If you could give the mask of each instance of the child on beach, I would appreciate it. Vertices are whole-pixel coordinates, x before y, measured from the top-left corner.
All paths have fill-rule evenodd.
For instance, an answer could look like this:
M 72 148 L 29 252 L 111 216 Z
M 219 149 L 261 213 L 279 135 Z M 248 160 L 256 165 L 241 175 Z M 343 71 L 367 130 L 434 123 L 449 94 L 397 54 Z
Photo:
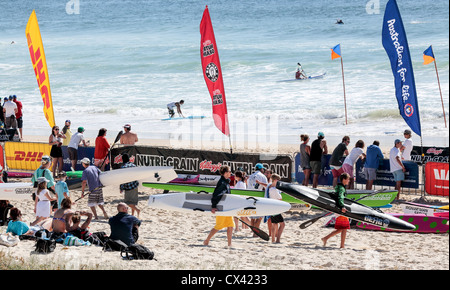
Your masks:
M 58 199 L 57 203 L 58 205 L 58 209 L 62 208 L 61 207 L 61 201 L 65 198 L 70 198 L 69 191 L 66 181 L 66 176 L 67 178 L 65 171 L 61 171 L 60 173 L 59 171 L 58 177 L 59 179 L 55 186 L 55 191 L 57 195 Z
M 37 224 L 37 223 L 50 217 L 51 211 L 51 201 L 57 200 L 57 198 L 53 196 L 47 188 L 47 183 L 49 180 L 44 177 L 39 177 L 37 180 L 38 185 L 36 194 L 34 211 L 36 215 L 36 220 L 29 225 L 33 226 Z
M 341 234 L 341 243 L 340 248 L 344 248 L 347 230 L 350 229 L 349 219 L 344 216 L 338 216 L 335 223 L 335 230 L 328 235 L 322 238 L 323 244 L 325 247 L 328 239 L 338 234 Z M 346 187 L 349 183 L 350 179 L 350 175 L 344 172 L 340 176 L 340 181 L 335 188 L 336 200 L 336 206 L 341 209 L 342 213 L 344 213 L 347 211 L 344 205 L 344 199 L 346 195 Z
M 272 243 L 280 243 L 282 233 L 285 227 L 284 217 L 280 214 L 278 214 L 270 217 L 271 225 L 271 231 Z M 269 198 L 273 199 L 282 200 L 282 197 L 279 190 L 276 187 L 277 182 L 281 180 L 281 177 L 277 174 L 272 174 L 271 179 L 272 183 L 268 185 L 267 189 L 266 190 L 266 196 Z

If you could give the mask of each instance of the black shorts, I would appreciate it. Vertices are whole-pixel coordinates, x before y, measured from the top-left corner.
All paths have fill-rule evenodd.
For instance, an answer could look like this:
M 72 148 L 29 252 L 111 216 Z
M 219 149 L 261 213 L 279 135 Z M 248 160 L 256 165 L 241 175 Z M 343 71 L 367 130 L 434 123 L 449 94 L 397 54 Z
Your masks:
M 270 217 L 272 223 L 280 223 L 284 222 L 284 219 L 282 215 L 280 214 L 273 216 Z
M 68 147 L 67 150 L 68 148 L 69 159 L 72 160 L 78 160 L 77 149 L 76 149 L 72 147 Z

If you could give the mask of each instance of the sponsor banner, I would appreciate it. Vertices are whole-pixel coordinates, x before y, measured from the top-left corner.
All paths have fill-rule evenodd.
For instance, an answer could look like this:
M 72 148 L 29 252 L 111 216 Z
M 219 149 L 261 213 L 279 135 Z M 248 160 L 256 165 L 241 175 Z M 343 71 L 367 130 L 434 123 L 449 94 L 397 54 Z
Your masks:
M 79 146 L 78 148 L 77 161 L 76 165 L 74 169 L 74 170 L 78 171 L 80 170 L 84 170 L 84 168 L 81 164 L 81 160 L 86 157 L 90 159 L 92 165 L 94 162 L 94 157 L 95 147 L 89 147 Z M 67 172 L 72 170 L 71 169 L 71 160 L 70 162 L 67 146 L 62 146 L 63 156 L 63 170 Z M 105 170 L 108 170 L 108 167 L 105 167 Z
M 432 195 L 449 196 L 449 163 L 432 162 L 428 162 L 425 166 L 425 190 L 428 194 Z
M 51 146 L 47 144 L 43 143 L 19 142 L 5 142 L 5 149 L 6 161 L 7 165 L 10 169 L 31 170 L 36 170 L 40 166 L 41 162 L 42 156 L 51 154 L 50 153 Z
M 424 163 L 430 162 L 444 162 L 448 163 L 449 161 L 449 147 L 423 146 L 424 147 L 417 146 L 413 146 L 413 149 L 411 153 L 411 160 L 417 163 L 421 164 L 422 162 L 422 151 L 424 155 L 423 160 L 424 158 Z
M 229 165 L 233 173 L 240 169 L 250 175 L 254 170 L 255 164 L 261 163 L 267 168 L 280 175 L 283 181 L 291 182 L 292 163 L 292 159 L 290 155 L 279 155 L 269 160 L 261 160 L 261 154 L 254 154 L 236 153 L 232 154 L 223 152 L 213 151 L 189 150 L 184 150 L 142 146 L 129 146 L 111 149 L 112 159 L 112 166 L 114 170 L 122 166 L 122 154 L 127 153 L 130 157 L 130 161 L 139 166 L 172 166 L 178 174 L 199 175 L 197 174 L 208 175 L 219 175 L 219 170 L 222 165 Z
M 391 187 L 395 187 L 396 181 L 395 183 L 393 175 L 390 171 L 389 159 L 383 159 L 383 162 L 380 162 L 377 172 L 376 180 L 374 181 L 374 185 L 387 186 Z M 405 175 L 405 179 L 402 183 L 402 188 L 419 188 L 419 168 L 417 164 L 411 161 L 402 161 L 406 169 Z M 366 184 L 367 181 L 365 177 L 364 170 L 364 164 L 360 159 L 356 163 L 356 183 L 362 184 Z
M 332 172 L 330 167 L 329 165 L 329 161 L 331 157 L 331 154 L 327 154 L 322 156 L 322 167 L 321 173 L 319 176 L 318 185 L 332 186 L 333 180 Z M 305 176 L 301 167 L 301 157 L 300 153 L 296 153 L 295 156 L 295 178 L 297 182 L 301 184 L 304 180 Z M 313 180 L 313 174 L 311 174 L 310 177 L 309 184 L 312 184 Z

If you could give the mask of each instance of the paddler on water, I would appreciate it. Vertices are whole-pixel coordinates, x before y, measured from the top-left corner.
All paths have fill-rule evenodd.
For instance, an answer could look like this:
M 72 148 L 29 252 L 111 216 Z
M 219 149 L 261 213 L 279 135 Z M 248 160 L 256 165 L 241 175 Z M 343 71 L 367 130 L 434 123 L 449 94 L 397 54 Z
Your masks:
M 297 69 L 295 77 L 297 79 L 306 79 L 307 77 L 300 63 L 297 63 L 298 66 Z
M 217 205 L 220 201 L 223 195 L 227 194 L 231 194 L 230 186 L 230 182 L 231 170 L 229 166 L 225 165 L 220 167 L 220 171 L 221 177 L 217 184 L 215 189 L 211 200 L 212 204 L 211 212 L 214 214 L 218 211 Z M 206 246 L 208 245 L 211 238 L 220 230 L 226 227 L 227 229 L 227 234 L 228 246 L 231 247 L 232 236 L 233 230 L 235 226 L 233 217 L 223 216 L 216 216 L 216 224 L 207 237 L 203 244 Z
M 167 104 L 167 108 L 169 113 L 169 117 L 172 118 L 175 114 L 174 108 L 176 107 L 177 109 L 177 113 L 178 113 L 180 117 L 184 118 L 184 114 L 183 116 L 181 109 L 181 105 L 185 104 L 184 103 L 184 100 L 180 100 L 179 102 L 174 102 Z
M 337 216 L 335 223 L 335 230 L 328 235 L 322 238 L 323 246 L 326 246 L 327 240 L 332 237 L 338 234 L 341 234 L 341 243 L 340 248 L 344 248 L 347 230 L 350 229 L 350 224 L 348 218 L 344 216 Z M 340 181 L 335 188 L 336 200 L 336 206 L 341 209 L 341 212 L 344 213 L 347 211 L 344 205 L 344 199 L 346 195 L 346 187 L 350 181 L 350 175 L 344 172 L 339 177 Z

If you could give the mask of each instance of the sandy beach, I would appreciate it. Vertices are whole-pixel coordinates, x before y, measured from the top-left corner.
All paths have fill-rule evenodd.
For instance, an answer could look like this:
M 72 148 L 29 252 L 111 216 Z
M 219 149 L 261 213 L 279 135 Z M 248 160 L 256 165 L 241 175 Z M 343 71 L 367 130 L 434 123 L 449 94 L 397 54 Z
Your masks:
M 215 223 L 214 217 L 209 214 L 185 214 L 148 208 L 147 203 L 149 195 L 161 193 L 163 191 L 141 187 L 139 197 L 140 218 L 142 222 L 138 243 L 146 246 L 155 252 L 155 260 L 124 261 L 118 252 L 105 252 L 98 246 L 69 247 L 58 244 L 55 251 L 49 254 L 34 254 L 35 241 L 21 241 L 14 247 L 0 246 L 0 256 L 13 258 L 11 268 L 16 264 L 35 269 L 106 269 L 197 270 L 331 270 L 354 269 L 399 270 L 449 270 L 449 233 L 441 234 L 396 233 L 369 231 L 354 228 L 348 231 L 345 249 L 339 249 L 339 237 L 331 238 L 325 248 L 320 238 L 330 233 L 332 228 L 323 227 L 323 221 L 319 221 L 303 231 L 299 226 L 302 222 L 322 214 L 321 210 L 312 210 L 305 212 L 292 211 L 284 213 L 286 225 L 280 244 L 274 244 L 252 236 L 252 232 L 239 226 L 240 230 L 234 233 L 232 247 L 227 247 L 225 230 L 220 231 L 211 241 L 209 246 L 203 246 L 204 240 Z M 109 216 L 116 215 L 116 205 L 124 199 L 117 188 L 104 187 L 105 208 Z M 23 221 L 30 222 L 34 220 L 32 199 L 23 201 L 10 201 L 23 212 Z M 92 222 L 90 226 L 90 232 L 104 231 L 109 235 L 110 229 L 106 219 L 99 215 L 100 219 Z M 442 205 L 448 204 L 448 197 L 425 196 L 427 203 Z M 419 201 L 422 196 L 415 194 L 402 194 L 401 201 Z M 81 200 L 74 206 L 74 210 L 89 210 L 86 200 Z M 394 202 L 392 207 L 383 212 L 403 212 L 398 202 Z M 70 190 L 70 195 L 73 201 L 81 196 L 81 190 Z M 25 137 L 26 141 L 43 141 L 45 137 Z M 263 223 L 261 230 L 268 232 L 267 225 Z M 7 227 L 1 227 L 0 231 L 4 233 Z M 284 153 L 290 153 L 287 146 Z M 17 179 L 9 182 L 25 181 Z

